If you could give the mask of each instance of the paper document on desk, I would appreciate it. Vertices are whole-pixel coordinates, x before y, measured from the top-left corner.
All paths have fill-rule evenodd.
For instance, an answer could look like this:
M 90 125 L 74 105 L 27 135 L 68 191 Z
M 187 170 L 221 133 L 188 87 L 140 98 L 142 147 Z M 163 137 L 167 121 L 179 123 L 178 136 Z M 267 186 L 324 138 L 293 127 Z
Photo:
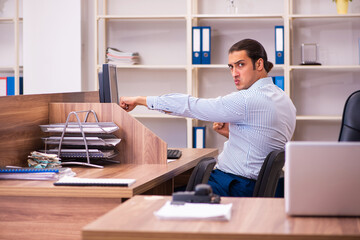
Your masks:
M 183 219 L 214 220 L 229 221 L 231 217 L 231 212 L 232 204 L 215 204 L 193 203 L 186 203 L 182 205 L 172 204 L 169 200 L 163 207 L 154 213 L 154 215 L 161 219 Z

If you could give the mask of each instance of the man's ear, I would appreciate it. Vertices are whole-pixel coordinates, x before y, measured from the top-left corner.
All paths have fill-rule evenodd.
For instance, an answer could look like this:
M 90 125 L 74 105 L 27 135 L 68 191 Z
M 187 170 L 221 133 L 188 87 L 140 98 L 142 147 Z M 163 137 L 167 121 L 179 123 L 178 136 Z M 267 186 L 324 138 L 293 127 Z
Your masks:
M 262 70 L 264 67 L 264 60 L 261 58 L 259 58 L 256 63 L 256 69 L 258 70 Z

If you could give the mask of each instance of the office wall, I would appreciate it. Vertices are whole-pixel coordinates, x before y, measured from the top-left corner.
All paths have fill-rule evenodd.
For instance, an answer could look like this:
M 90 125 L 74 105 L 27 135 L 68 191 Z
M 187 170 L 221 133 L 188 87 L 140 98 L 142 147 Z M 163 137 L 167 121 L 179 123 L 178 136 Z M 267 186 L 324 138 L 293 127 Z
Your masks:
M 24 94 L 47 93 L 74 92 L 82 90 L 81 83 L 81 71 L 82 67 L 81 58 L 81 0 L 27 0 L 23 2 L 23 43 L 24 65 Z

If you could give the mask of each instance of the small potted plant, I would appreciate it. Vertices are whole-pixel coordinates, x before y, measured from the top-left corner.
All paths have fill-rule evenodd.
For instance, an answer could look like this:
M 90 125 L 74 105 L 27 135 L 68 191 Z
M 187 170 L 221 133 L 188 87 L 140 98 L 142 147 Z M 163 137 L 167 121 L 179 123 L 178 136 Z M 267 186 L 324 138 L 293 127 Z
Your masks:
M 348 2 L 351 1 L 353 0 L 351 0 L 333 0 L 333 2 L 335 1 L 336 3 L 337 9 L 337 13 L 340 14 L 347 14 L 348 8 Z

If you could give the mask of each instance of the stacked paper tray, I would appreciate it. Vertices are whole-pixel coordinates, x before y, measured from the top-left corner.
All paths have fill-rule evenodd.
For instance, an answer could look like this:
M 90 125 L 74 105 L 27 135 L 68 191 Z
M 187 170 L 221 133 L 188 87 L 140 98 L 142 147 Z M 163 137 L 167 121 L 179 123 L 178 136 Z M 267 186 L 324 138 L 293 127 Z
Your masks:
M 102 159 L 112 158 L 116 156 L 117 155 L 117 151 L 113 150 L 114 149 L 108 150 L 92 149 L 88 149 L 89 157 L 92 158 L 104 158 Z M 61 149 L 60 158 L 85 158 L 87 157 L 86 150 L 84 149 Z M 56 149 L 50 149 L 45 152 L 47 153 L 54 154 L 58 154 L 58 149 L 54 148 Z
M 107 136 L 100 136 L 98 137 L 87 137 L 85 138 L 87 146 L 106 146 L 110 147 L 111 146 L 115 146 L 119 143 L 120 143 L 121 139 L 117 138 L 114 136 L 107 137 Z M 73 136 L 69 137 L 67 136 L 63 138 L 62 144 L 64 145 L 79 146 L 84 145 L 84 140 L 82 136 Z M 43 138 L 42 139 L 46 144 L 57 145 L 60 143 L 61 137 L 57 136 L 53 136 L 49 137 Z
M 45 144 L 45 150 L 41 150 L 41 152 L 52 154 L 57 154 L 61 158 L 62 164 L 74 164 L 85 165 L 102 168 L 104 166 L 97 165 L 90 163 L 90 159 L 97 162 L 102 161 L 119 163 L 115 158 L 118 153 L 116 145 L 120 143 L 121 139 L 117 138 L 113 133 L 120 129 L 114 122 L 68 122 L 66 123 L 59 123 L 44 125 L 40 125 L 41 130 L 46 133 L 50 133 L 53 136 L 42 138 Z
M 81 126 L 84 133 L 108 133 L 106 134 L 112 133 L 118 130 L 119 128 L 115 123 L 111 122 L 102 122 L 94 123 L 90 122 L 88 123 L 81 123 Z M 59 124 L 40 125 L 41 128 L 43 132 L 54 133 L 61 133 L 64 131 L 65 125 L 64 123 L 57 123 Z M 81 133 L 81 130 L 78 123 L 72 122 L 67 125 L 66 129 L 66 133 Z

